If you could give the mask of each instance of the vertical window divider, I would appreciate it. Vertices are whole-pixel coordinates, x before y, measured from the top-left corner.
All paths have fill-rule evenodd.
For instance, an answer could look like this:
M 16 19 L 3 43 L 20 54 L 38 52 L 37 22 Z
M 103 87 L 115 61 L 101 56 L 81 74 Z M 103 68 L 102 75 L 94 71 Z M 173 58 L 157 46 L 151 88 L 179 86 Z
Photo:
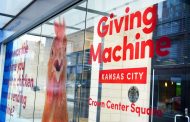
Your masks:
M 35 93 L 34 100 L 34 105 L 33 109 L 34 107 L 33 112 L 33 122 L 34 122 L 35 116 L 35 111 L 36 97 L 36 89 L 38 85 L 37 83 L 38 81 L 37 82 L 38 78 L 38 75 L 39 65 L 40 51 L 41 42 L 42 34 L 42 26 L 41 24 L 40 31 L 40 39 L 38 44 L 39 44 L 38 58 L 37 67 L 37 72 L 36 76 L 35 85 L 33 88 Z
M 86 35 L 87 20 L 88 8 L 88 0 L 86 0 L 86 4 L 85 19 L 85 23 L 84 27 L 85 25 L 84 32 L 84 39 L 83 48 L 82 63 L 82 73 L 80 83 L 80 87 L 78 87 L 79 89 L 79 93 L 80 95 L 78 100 L 80 101 L 78 101 L 79 105 L 79 111 L 78 118 L 78 122 L 80 122 L 79 117 L 80 119 L 81 107 L 81 101 L 82 91 L 81 93 L 82 89 L 82 85 L 81 87 L 82 81 L 84 78 L 83 69 L 84 71 L 84 63 L 85 53 L 85 49 Z

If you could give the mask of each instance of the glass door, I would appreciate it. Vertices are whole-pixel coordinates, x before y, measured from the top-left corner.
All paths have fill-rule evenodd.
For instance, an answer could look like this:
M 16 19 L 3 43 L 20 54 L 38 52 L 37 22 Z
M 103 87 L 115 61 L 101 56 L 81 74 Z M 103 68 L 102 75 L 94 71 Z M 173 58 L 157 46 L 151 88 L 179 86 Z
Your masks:
M 190 68 L 190 67 L 181 66 L 177 67 L 176 66 L 174 67 L 156 67 L 155 70 L 155 76 L 154 95 L 154 107 L 157 107 L 157 109 L 161 110 L 163 114 L 161 115 L 163 116 L 159 117 L 154 116 L 153 118 L 153 122 L 189 122 L 189 118 L 190 100 L 190 95 L 188 95 L 189 91 L 188 93 L 190 87 L 188 71 Z

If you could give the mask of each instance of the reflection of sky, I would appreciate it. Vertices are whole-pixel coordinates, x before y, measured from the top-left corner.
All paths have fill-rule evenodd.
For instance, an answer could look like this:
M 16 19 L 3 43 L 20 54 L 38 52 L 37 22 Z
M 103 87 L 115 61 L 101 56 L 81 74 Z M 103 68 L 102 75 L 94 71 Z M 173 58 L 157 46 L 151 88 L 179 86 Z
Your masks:
M 144 1 L 140 0 L 120 0 L 120 2 L 119 2 L 115 0 L 90 0 L 88 3 L 88 8 L 96 11 L 94 12 L 89 12 L 87 13 L 86 28 L 92 27 L 96 25 L 97 25 L 97 23 L 103 15 L 98 12 L 104 12 L 108 14 L 113 13 L 118 17 L 126 15 L 125 14 L 125 9 L 128 5 L 130 8 L 130 13 L 134 12 L 138 10 L 143 10 L 148 7 L 158 3 L 160 4 L 159 11 L 158 10 L 159 15 L 158 15 L 160 19 L 162 16 L 162 2 L 167 0 L 148 0 Z M 77 28 L 79 29 L 68 28 L 66 29 L 66 33 L 67 35 L 75 33 L 81 31 L 85 26 L 85 17 L 86 13 L 87 12 L 76 9 L 72 9 L 62 14 L 61 16 L 57 16 L 57 17 L 50 20 L 49 21 L 50 23 L 54 23 L 54 21 L 60 21 L 60 19 L 64 18 L 66 25 L 72 27 Z M 42 29 L 42 34 L 45 35 L 54 37 L 54 30 L 53 25 L 43 24 Z M 41 29 L 39 27 L 29 32 L 35 34 L 39 34 Z M 86 2 L 82 3 L 84 4 L 79 5 L 79 7 L 86 7 Z M 73 15 L 75 16 L 70 16 Z M 138 8 L 137 6 L 138 4 Z
M 29 4 L 32 0 L 14 0 L 14 2 L 11 0 L 0 0 L 1 5 L 0 3 L 0 9 L 1 13 L 12 15 L 15 15 L 19 13 L 25 6 Z
M 0 28 L 3 28 L 4 25 L 8 23 L 11 19 L 10 17 L 0 16 Z
M 0 0 L 0 13 L 6 14 L 10 15 L 15 16 L 27 5 L 33 0 L 14 0 L 14 2 L 11 0 Z M 2 28 L 13 18 L 5 16 L 0 16 L 0 28 Z M 4 41 L 2 40 L 5 39 L 13 34 L 13 32 L 6 31 L 7 32 L 3 32 L 3 35 L 1 31 L 0 33 L 0 42 Z M 16 25 L 19 23 L 15 23 Z
M 158 19 L 161 19 L 162 18 L 162 14 L 163 4 L 162 2 L 158 4 Z

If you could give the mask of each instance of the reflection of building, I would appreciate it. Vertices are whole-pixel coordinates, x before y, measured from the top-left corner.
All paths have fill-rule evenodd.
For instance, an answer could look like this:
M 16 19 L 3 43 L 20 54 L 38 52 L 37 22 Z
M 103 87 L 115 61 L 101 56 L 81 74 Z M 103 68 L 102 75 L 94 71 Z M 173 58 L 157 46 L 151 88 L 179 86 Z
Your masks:
M 70 54 L 67 55 L 68 64 L 67 69 L 67 96 L 69 101 L 74 101 L 73 116 L 73 120 L 76 121 L 76 116 L 77 118 L 78 111 L 80 111 L 79 116 L 83 118 L 87 118 L 88 116 L 88 101 L 90 90 L 91 69 L 91 67 L 88 63 L 89 54 L 89 50 L 85 50 L 85 55 L 83 58 L 83 53 L 82 51 L 74 52 Z M 80 102 L 80 103 L 77 102 L 78 98 Z M 80 80 L 83 79 L 82 81 Z M 80 105 L 80 109 L 79 107 Z
M 188 34 L 190 29 L 189 28 L 188 24 L 190 23 L 189 16 L 190 16 L 188 11 L 189 11 L 188 5 L 186 5 L 184 6 L 182 2 L 179 1 L 175 3 L 176 2 L 170 1 L 165 1 L 165 2 L 158 4 L 158 8 L 161 11 L 157 10 L 161 13 L 160 18 L 158 18 L 157 30 L 156 31 L 154 34 L 154 38 L 158 38 L 165 35 L 171 38 L 172 40 L 172 46 L 170 50 L 171 53 L 166 57 L 163 58 L 159 57 L 157 59 L 155 63 L 159 65 L 166 64 L 182 64 L 189 61 L 189 56 L 190 54 L 187 49 L 189 47 L 187 47 L 190 42 L 188 40 Z M 176 9 L 175 11 L 172 9 Z
M 173 0 L 169 0 L 158 4 L 159 14 L 157 28 L 154 34 L 154 38 L 158 38 L 162 36 L 167 36 L 172 39 L 172 41 L 169 55 L 165 57 L 155 57 L 152 64 L 155 72 L 154 107 L 157 107 L 162 110 L 164 114 L 162 118 L 155 117 L 154 121 L 157 122 L 163 121 L 164 122 L 169 122 L 174 120 L 174 116 L 178 113 L 183 113 L 184 109 L 190 107 L 189 102 L 190 104 L 190 99 L 186 97 L 189 88 L 189 84 L 190 76 L 189 78 L 190 64 L 190 53 L 189 49 L 190 41 L 189 42 L 190 35 L 189 37 L 190 30 L 189 26 L 190 22 L 189 4 L 186 4 L 180 0 L 171 1 Z

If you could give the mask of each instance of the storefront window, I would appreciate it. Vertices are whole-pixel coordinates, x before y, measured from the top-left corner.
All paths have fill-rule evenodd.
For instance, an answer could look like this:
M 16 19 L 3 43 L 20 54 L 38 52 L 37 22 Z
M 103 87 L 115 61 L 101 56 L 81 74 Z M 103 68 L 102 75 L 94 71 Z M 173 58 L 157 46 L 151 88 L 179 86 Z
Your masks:
M 1 112 L 6 112 L 6 116 L 2 116 L 1 120 L 13 122 L 29 122 L 33 121 L 38 122 L 57 121 L 66 122 L 148 122 L 186 122 L 189 116 L 190 102 L 189 92 L 190 86 L 190 53 L 189 49 L 190 43 L 189 29 L 190 19 L 190 3 L 185 0 L 151 0 L 147 1 L 135 0 L 122 0 L 118 1 L 112 0 L 88 0 L 80 3 L 59 14 L 18 38 L 6 44 L 6 50 L 0 52 L 0 61 L 5 54 L 4 68 L 0 63 L 0 69 L 4 69 L 1 94 Z

